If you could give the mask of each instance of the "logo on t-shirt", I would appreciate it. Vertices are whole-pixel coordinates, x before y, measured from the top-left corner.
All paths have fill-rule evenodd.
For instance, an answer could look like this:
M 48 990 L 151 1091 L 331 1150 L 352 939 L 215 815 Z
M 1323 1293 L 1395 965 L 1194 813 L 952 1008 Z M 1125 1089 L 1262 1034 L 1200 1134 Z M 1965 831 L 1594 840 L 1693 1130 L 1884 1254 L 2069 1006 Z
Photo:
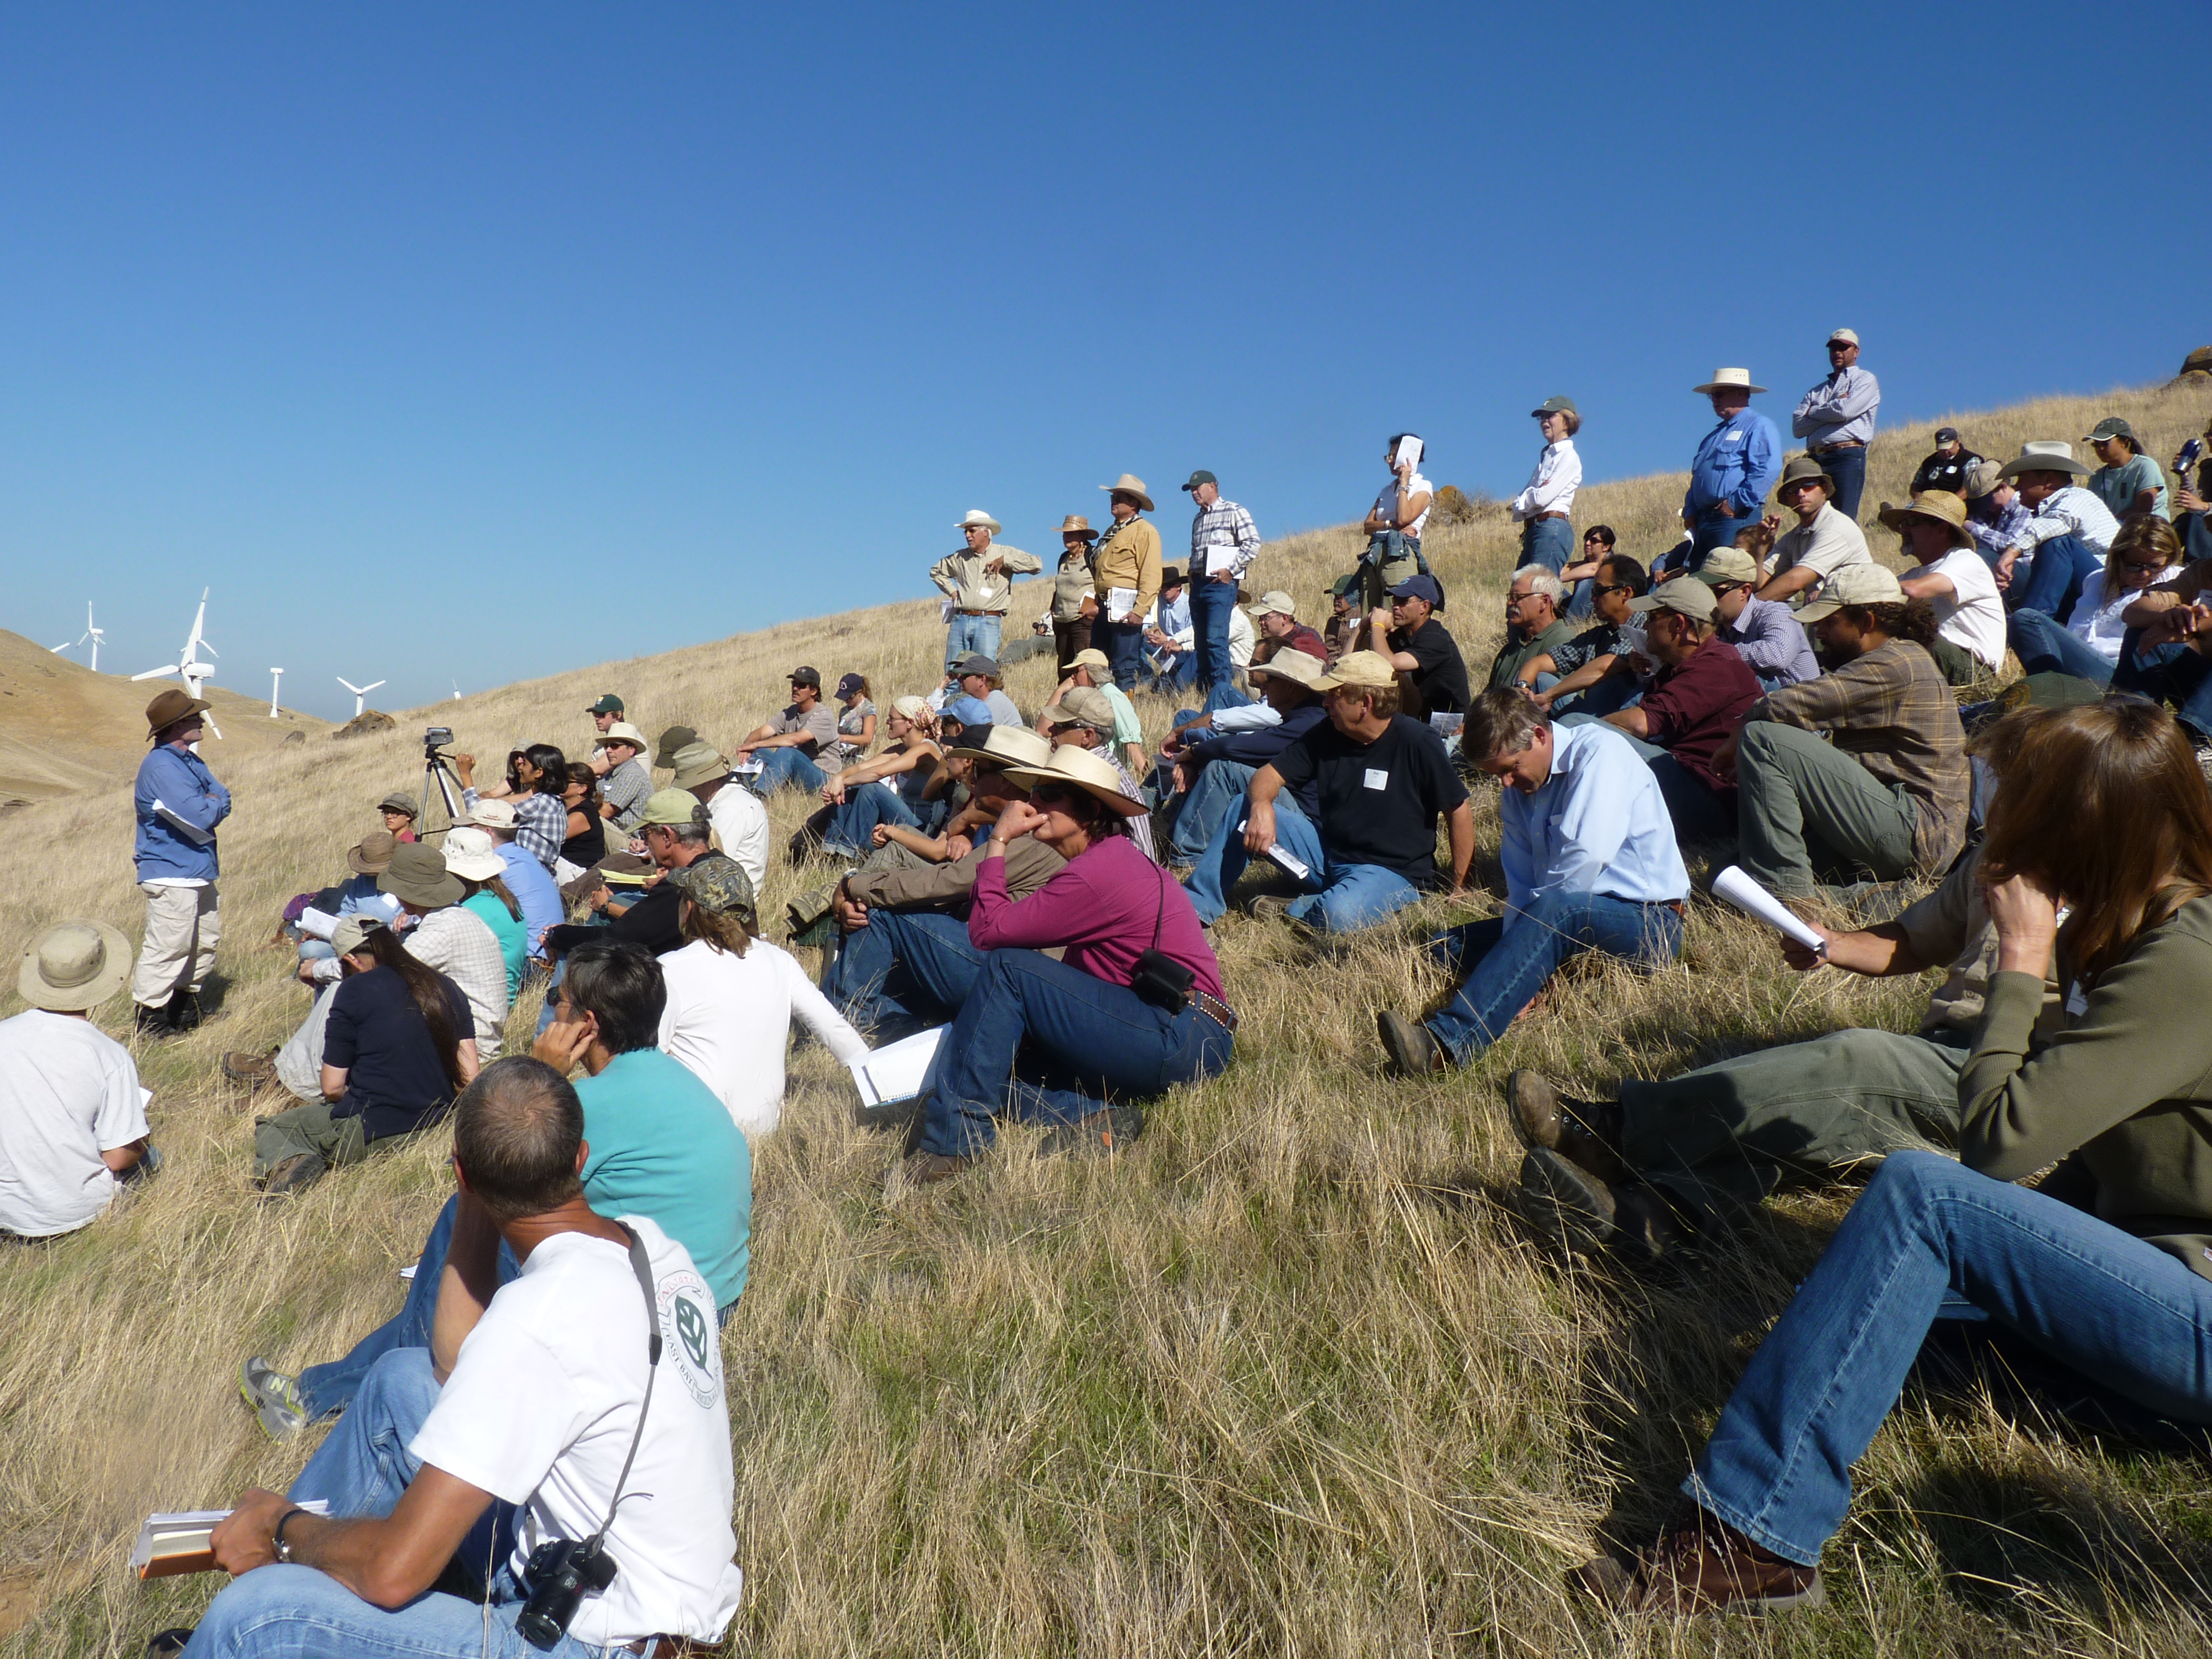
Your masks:
M 704 1409 L 714 1407 L 722 1394 L 719 1350 L 711 1293 L 696 1271 L 678 1271 L 662 1279 L 657 1297 L 664 1339 L 664 1358 L 673 1358 L 676 1370 L 696 1403 Z

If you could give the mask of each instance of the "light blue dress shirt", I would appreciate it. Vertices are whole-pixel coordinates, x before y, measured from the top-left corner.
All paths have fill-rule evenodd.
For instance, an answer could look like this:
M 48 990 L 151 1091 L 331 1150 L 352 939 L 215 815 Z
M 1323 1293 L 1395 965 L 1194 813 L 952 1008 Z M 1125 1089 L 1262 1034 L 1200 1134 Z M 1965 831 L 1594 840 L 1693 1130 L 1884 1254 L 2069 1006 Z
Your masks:
M 1554 748 L 1552 772 L 1545 785 L 1529 795 L 1507 787 L 1502 793 L 1499 813 L 1504 832 L 1500 856 L 1507 887 L 1506 932 L 1524 921 L 1527 907 L 1547 894 L 1604 894 L 1636 903 L 1685 900 L 1690 885 L 1665 800 L 1647 763 L 1615 729 L 1601 722 L 1551 728 Z
M 1685 506 L 1693 517 L 1725 501 L 1733 507 L 1735 517 L 1746 523 L 1754 522 L 1780 471 L 1782 445 L 1778 430 L 1765 416 L 1748 408 L 1715 426 L 1701 442 L 1694 458 Z

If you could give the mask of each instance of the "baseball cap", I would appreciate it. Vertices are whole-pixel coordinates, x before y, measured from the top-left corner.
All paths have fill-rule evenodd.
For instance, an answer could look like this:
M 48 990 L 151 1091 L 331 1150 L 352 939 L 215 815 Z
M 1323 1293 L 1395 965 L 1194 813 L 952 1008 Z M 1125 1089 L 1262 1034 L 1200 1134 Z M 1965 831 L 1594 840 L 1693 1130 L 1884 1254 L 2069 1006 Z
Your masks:
M 1883 565 L 1867 563 L 1844 566 L 1827 577 L 1815 591 L 1817 596 L 1796 612 L 1796 619 L 1802 623 L 1817 622 L 1843 607 L 1905 603 L 1905 597 L 1895 574 Z
M 1202 484 L 1214 484 L 1218 487 L 1218 477 L 1209 471 L 1200 470 L 1194 471 L 1182 489 L 1186 491 L 1192 491 Z
M 2002 481 L 2000 463 L 1984 459 L 1969 470 L 1967 488 L 1969 495 L 1978 498 L 1989 495 Z
M 1839 328 L 1832 331 L 1826 342 L 1831 344 L 1840 342 L 1855 346 L 1860 344 L 1860 340 L 1855 331 L 1848 328 Z
M 1934 435 L 1934 441 L 1939 444 L 1960 441 L 1960 434 L 1956 428 L 1948 426 L 1938 428 Z
M 1276 614 L 1295 617 L 1295 605 L 1290 595 L 1280 590 L 1270 590 L 1261 595 L 1258 600 L 1248 607 L 1249 615 L 1255 620 Z
M 681 750 L 699 740 L 697 732 L 691 726 L 678 725 L 667 727 L 659 737 L 653 763 L 658 768 L 665 769 L 675 765 L 675 757 Z
M 1109 671 L 1111 665 L 1103 652 L 1093 647 L 1087 647 L 1070 659 L 1069 668 L 1081 667 L 1100 671 Z
M 963 727 L 974 726 L 988 726 L 993 723 L 993 715 L 988 705 L 981 700 L 968 696 L 950 700 L 941 712 L 944 718 L 956 721 Z
M 358 951 L 368 933 L 386 925 L 380 918 L 356 914 L 342 918 L 334 927 L 330 939 L 330 943 L 335 954 L 342 957 Z
M 612 693 L 602 693 L 593 704 L 590 705 L 585 712 L 595 715 L 611 714 L 621 714 L 626 711 L 623 699 Z
M 1710 550 L 1702 568 L 1695 574 L 1695 579 L 1712 586 L 1725 583 L 1758 584 L 1760 579 L 1759 566 L 1748 553 L 1735 548 L 1729 547 Z
M 2127 420 L 2118 417 L 2107 417 L 2098 423 L 2084 441 L 2093 443 L 2103 441 L 2116 437 L 2126 438 L 2132 443 L 2137 442 L 2130 424 Z
M 752 884 L 744 867 L 725 854 L 711 853 L 688 866 L 669 871 L 663 878 L 697 908 L 709 912 L 734 915 L 750 927 L 754 919 L 756 899 Z
M 978 653 L 972 653 L 954 664 L 953 672 L 961 678 L 979 674 L 994 678 L 1001 678 L 1000 665 L 994 659 Z
M 1390 591 L 1392 597 L 1398 599 L 1418 599 L 1425 600 L 1433 608 L 1442 602 L 1442 589 L 1432 576 L 1417 573 L 1402 580 Z
M 1578 410 L 1571 399 L 1556 396 L 1548 398 L 1531 412 L 1533 416 L 1540 416 L 1551 414 L 1562 413 L 1576 415 L 1578 419 Z
M 1712 621 L 1717 608 L 1712 586 L 1692 575 L 1669 579 L 1643 597 L 1631 601 L 1627 608 L 1633 612 L 1649 613 L 1663 608 L 1699 621 Z
M 801 665 L 787 676 L 787 681 L 793 684 L 805 684 L 820 690 L 822 682 L 819 672 L 812 666 Z
M 671 827 L 707 822 L 707 807 L 687 790 L 668 787 L 657 791 L 648 798 L 638 819 L 639 827 L 651 826 Z
M 1332 669 L 1312 683 L 1316 690 L 1328 690 L 1343 686 L 1382 687 L 1395 684 L 1396 671 L 1388 659 L 1371 650 L 1346 653 Z
M 836 688 L 836 695 L 842 699 L 862 689 L 866 683 L 860 674 L 848 672 L 841 678 Z

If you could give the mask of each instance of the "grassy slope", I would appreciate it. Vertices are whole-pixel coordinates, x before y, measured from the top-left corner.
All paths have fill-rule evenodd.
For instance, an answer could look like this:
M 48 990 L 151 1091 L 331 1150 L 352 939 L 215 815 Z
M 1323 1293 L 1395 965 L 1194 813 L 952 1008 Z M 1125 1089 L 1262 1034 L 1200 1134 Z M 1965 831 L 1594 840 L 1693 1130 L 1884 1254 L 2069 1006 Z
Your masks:
M 891 1148 L 849 1126 L 849 1091 L 818 1049 L 798 1054 L 786 1129 L 758 1150 L 753 1282 L 726 1339 L 748 1595 L 736 1641 L 759 1653 L 1087 1653 L 1692 1650 L 2203 1652 L 2212 1626 L 2196 1580 L 2212 1563 L 2202 1471 L 2008 1420 L 1972 1401 L 1918 1401 L 1886 1430 L 1860 1470 L 1863 1498 L 1829 1555 L 1835 1606 L 1765 1632 L 1620 1632 L 1572 1602 L 1559 1575 L 1610 1531 L 1649 1524 L 1745 1356 L 1832 1225 L 1838 1194 L 1801 1194 L 1666 1281 L 1562 1272 L 1534 1254 L 1494 1200 L 1518 1164 L 1496 1087 L 1518 1065 L 1591 1087 L 1851 1024 L 1911 1029 L 1923 988 L 1787 975 L 1758 929 L 1697 908 L 1687 966 L 1644 979 L 1611 970 L 1577 977 L 1474 1069 L 1443 1084 L 1399 1086 L 1378 1074 L 1370 1011 L 1419 1004 L 1438 984 L 1407 947 L 1424 927 L 1496 908 L 1484 898 L 1318 951 L 1240 916 L 1218 929 L 1228 984 L 1244 1022 L 1232 1071 L 1164 1104 L 1135 1152 L 1114 1167 L 1039 1164 L 1018 1132 L 984 1170 L 886 1211 L 879 1193 Z M 222 1502 L 248 1480 L 281 1486 L 305 1455 L 259 1440 L 228 1381 L 249 1351 L 294 1365 L 330 1357 L 398 1306 L 398 1281 L 443 1194 L 435 1139 L 327 1181 L 297 1205 L 264 1212 L 247 1195 L 249 1108 L 210 1080 L 221 1049 L 274 1045 L 301 1011 L 282 953 L 257 950 L 285 895 L 326 881 L 383 791 L 419 776 L 419 754 L 399 736 L 219 762 L 239 800 L 225 838 L 226 1012 L 193 1038 L 141 1057 L 170 1169 L 98 1226 L 54 1246 L 0 1250 L 0 1600 L 44 1605 L 6 1652 L 134 1653 L 147 1631 L 190 1619 L 212 1580 L 137 1586 L 121 1561 L 145 1510 Z M 427 711 L 486 756 L 521 739 L 580 738 L 590 695 L 618 687 L 649 731 L 681 719 L 726 740 L 770 708 L 793 662 L 866 672 L 883 696 L 925 685 L 940 639 L 933 604 L 910 602 L 517 686 Z M 0 886 L 11 942 L 82 908 L 137 932 L 122 791 L 28 808 Z M 2163 456 L 2207 414 L 2204 395 L 2134 391 L 1960 420 L 1977 447 L 1996 454 L 2120 410 Z M 1473 659 L 1494 649 L 1511 534 L 1492 521 L 1433 536 L 1430 551 L 1458 598 L 1447 620 Z M 1577 519 L 1613 523 L 1632 552 L 1658 550 L 1679 478 L 1592 487 Z M 1314 611 L 1355 539 L 1341 528 L 1275 544 L 1259 573 Z M 1898 496 L 1933 422 L 1877 444 L 1866 507 Z M 1048 688 L 1035 662 L 1010 687 L 1031 708 Z M 777 868 L 764 913 L 810 878 Z

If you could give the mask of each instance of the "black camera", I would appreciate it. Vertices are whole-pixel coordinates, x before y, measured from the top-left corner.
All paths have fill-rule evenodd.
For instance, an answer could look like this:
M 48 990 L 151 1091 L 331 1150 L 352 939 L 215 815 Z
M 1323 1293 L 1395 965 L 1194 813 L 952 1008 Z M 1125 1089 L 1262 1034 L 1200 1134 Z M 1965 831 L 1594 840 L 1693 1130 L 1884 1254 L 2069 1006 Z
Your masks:
M 581 1540 L 549 1540 L 533 1549 L 525 1568 L 531 1591 L 515 1628 L 525 1639 L 541 1651 L 551 1651 L 566 1634 L 586 1593 L 604 1594 L 617 1576 L 617 1565 L 606 1551 L 601 1536 Z

